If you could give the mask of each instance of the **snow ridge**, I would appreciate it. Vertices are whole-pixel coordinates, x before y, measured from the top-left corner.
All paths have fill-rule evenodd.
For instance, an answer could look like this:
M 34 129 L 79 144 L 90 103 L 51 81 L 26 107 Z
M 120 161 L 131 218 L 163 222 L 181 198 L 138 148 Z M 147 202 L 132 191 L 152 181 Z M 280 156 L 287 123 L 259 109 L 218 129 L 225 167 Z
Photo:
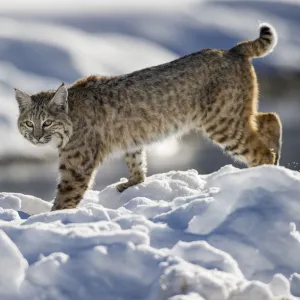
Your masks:
M 300 174 L 281 167 L 267 166 L 240 170 L 229 165 L 210 175 L 199 175 L 195 170 L 171 172 L 151 176 L 143 183 L 119 194 L 113 184 L 100 192 L 88 191 L 79 208 L 65 211 L 49 212 L 51 204 L 37 198 L 20 194 L 0 193 L 0 266 L 5 272 L 0 272 L 0 298 L 5 300 L 16 299 L 54 299 L 58 300 L 95 299 L 143 299 L 147 300 L 166 299 L 174 300 L 185 299 L 229 300 L 244 299 L 266 300 L 277 299 L 299 299 L 300 267 L 300 234 L 298 230 L 300 223 L 300 208 L 298 201 L 300 190 Z

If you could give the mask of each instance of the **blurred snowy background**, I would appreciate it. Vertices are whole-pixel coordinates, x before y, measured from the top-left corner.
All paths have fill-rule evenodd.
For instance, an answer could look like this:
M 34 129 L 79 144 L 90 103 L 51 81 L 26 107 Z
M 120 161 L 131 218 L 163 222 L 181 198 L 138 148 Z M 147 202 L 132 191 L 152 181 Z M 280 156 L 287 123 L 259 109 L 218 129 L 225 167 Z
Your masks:
M 115 75 L 166 62 L 202 48 L 230 48 L 240 40 L 257 38 L 259 21 L 270 22 L 276 29 L 279 36 L 279 42 L 274 52 L 266 58 L 254 60 L 260 83 L 260 111 L 276 111 L 282 119 L 284 128 L 283 147 L 281 165 L 298 170 L 300 111 L 300 1 L 231 1 L 163 0 L 142 1 L 134 0 L 121 1 L 111 0 L 42 0 L 1 0 L 0 11 L 0 191 L 28 193 L 49 200 L 54 196 L 57 172 L 56 153 L 49 148 L 34 148 L 18 133 L 16 124 L 18 109 L 14 97 L 13 86 L 30 93 L 45 89 L 54 89 L 63 81 L 69 84 L 81 77 L 92 74 Z M 215 171 L 225 164 L 232 163 L 231 159 L 223 155 L 221 151 L 199 135 L 190 135 L 178 140 L 171 140 L 154 146 L 148 150 L 149 174 L 178 169 L 183 170 L 194 168 L 201 174 Z M 100 189 L 128 174 L 123 159 L 117 158 L 107 162 L 99 169 L 96 181 L 95 189 Z

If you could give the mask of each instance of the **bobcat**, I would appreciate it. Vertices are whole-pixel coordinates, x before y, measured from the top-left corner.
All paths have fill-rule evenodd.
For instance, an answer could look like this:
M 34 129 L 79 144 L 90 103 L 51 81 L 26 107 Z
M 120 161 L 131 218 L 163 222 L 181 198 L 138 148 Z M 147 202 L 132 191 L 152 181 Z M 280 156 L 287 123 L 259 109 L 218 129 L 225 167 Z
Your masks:
M 18 119 L 18 127 L 21 134 L 34 145 L 55 143 L 59 152 L 59 161 L 60 181 L 57 188 L 57 193 L 52 210 L 74 208 L 81 200 L 90 183 L 96 168 L 109 154 L 117 150 L 123 150 L 129 170 L 129 180 L 116 185 L 120 192 L 145 180 L 146 164 L 144 146 L 170 135 L 182 134 L 190 130 L 201 131 L 233 157 L 244 162 L 250 167 L 265 164 L 278 164 L 281 150 L 281 121 L 275 113 L 257 113 L 258 95 L 258 86 L 255 72 L 251 62 L 252 58 L 262 57 L 272 51 L 277 42 L 276 30 L 267 24 L 261 24 L 260 35 L 256 40 L 242 42 L 229 50 L 206 49 L 180 58 L 171 62 L 137 71 L 129 74 L 114 77 L 92 76 L 80 79 L 68 88 L 63 84 L 55 91 L 43 91 L 31 96 L 19 90 L 15 89 L 15 95 L 19 105 L 20 115 Z

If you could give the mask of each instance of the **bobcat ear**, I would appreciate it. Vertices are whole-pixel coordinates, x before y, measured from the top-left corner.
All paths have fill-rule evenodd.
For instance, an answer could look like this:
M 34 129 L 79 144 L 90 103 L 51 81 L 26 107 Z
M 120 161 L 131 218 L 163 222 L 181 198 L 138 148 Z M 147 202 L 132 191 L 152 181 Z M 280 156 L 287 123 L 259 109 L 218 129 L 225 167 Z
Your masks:
M 15 99 L 17 100 L 19 107 L 20 110 L 22 110 L 29 106 L 30 105 L 32 101 L 30 96 L 27 94 L 21 91 L 22 90 L 15 89 Z
M 68 112 L 68 100 L 67 102 L 68 95 L 68 91 L 63 82 L 62 85 L 59 87 L 55 93 L 54 97 L 51 100 L 49 104 L 51 106 L 56 108 L 57 109 L 62 109 L 66 111 L 64 112 Z

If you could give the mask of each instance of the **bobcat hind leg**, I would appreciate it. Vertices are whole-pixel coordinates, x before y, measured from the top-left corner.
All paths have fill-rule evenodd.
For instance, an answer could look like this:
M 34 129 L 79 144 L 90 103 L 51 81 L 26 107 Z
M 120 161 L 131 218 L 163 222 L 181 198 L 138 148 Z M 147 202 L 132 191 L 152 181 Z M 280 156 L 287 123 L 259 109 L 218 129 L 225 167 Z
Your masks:
M 257 121 L 259 137 L 266 146 L 274 151 L 276 157 L 275 158 L 275 164 L 278 165 L 281 154 L 282 136 L 282 125 L 280 119 L 278 115 L 274 113 L 258 113 L 257 116 Z

